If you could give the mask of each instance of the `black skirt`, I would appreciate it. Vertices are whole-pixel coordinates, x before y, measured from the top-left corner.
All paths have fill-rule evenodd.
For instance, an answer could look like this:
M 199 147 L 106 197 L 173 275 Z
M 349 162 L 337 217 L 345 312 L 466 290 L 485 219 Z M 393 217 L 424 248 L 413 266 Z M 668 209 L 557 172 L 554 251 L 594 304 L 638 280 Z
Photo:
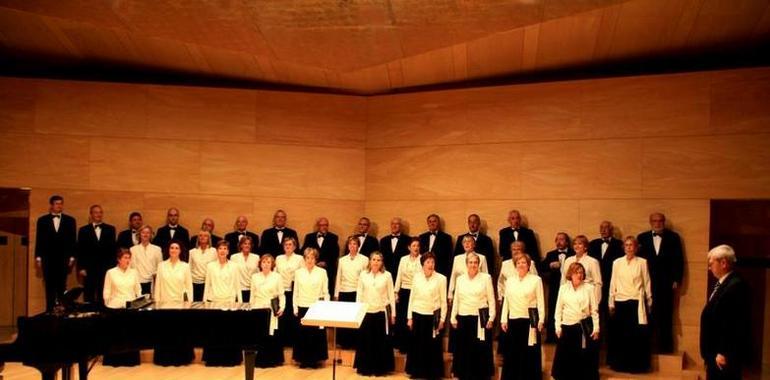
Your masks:
M 293 348 L 293 360 L 299 363 L 303 367 L 318 367 L 320 362 L 328 359 L 328 347 L 326 335 L 326 329 L 320 329 L 316 326 L 300 326 L 297 335 Z M 308 308 L 302 307 L 298 307 L 300 320 L 307 312 Z
M 283 348 L 277 335 L 279 331 L 275 331 L 273 336 L 269 335 L 270 314 L 272 314 L 272 309 L 265 309 L 258 312 L 268 315 L 266 318 L 262 317 L 268 322 L 265 326 L 262 326 L 265 338 L 261 341 L 256 354 L 255 366 L 259 368 L 266 368 L 279 366 L 284 363 L 284 355 Z
M 194 358 L 194 351 L 193 347 L 182 343 L 169 343 L 156 346 L 154 350 L 153 361 L 154 364 L 162 366 L 181 366 L 190 364 Z
M 411 376 L 415 378 L 426 379 L 439 379 L 444 377 L 444 363 L 442 349 L 442 336 L 441 331 L 433 338 L 433 315 L 424 315 L 412 312 L 412 319 L 413 325 L 411 342 L 406 359 L 406 372 Z
M 530 330 L 530 322 L 528 318 L 508 319 L 508 332 L 503 334 L 507 343 L 504 352 L 503 350 L 504 362 L 502 373 L 502 379 L 514 380 L 542 379 L 541 348 L 538 333 L 537 342 L 533 347 L 528 345 Z
M 203 348 L 203 361 L 205 362 L 205 366 L 219 366 L 228 367 L 237 366 L 242 363 L 242 350 L 236 346 L 208 346 Z
M 103 360 L 103 365 L 106 366 L 120 367 L 125 366 L 138 366 L 140 363 L 140 351 L 131 351 L 127 352 L 113 354 L 108 354 L 104 355 Z
M 393 371 L 395 367 L 395 362 L 393 350 L 390 340 L 385 330 L 386 317 L 384 310 L 383 312 L 367 313 L 359 329 L 358 342 L 354 362 L 354 366 L 359 374 L 368 376 L 385 375 Z
M 359 334 L 357 329 L 341 328 L 336 330 L 336 342 L 339 347 L 345 349 L 352 349 L 356 347 L 358 339 Z M 356 292 L 339 292 L 339 301 L 346 302 L 355 302 L 357 294 Z
M 612 317 L 608 339 L 608 363 L 613 370 L 623 372 L 637 373 L 648 372 L 650 368 L 650 340 L 647 325 L 639 325 L 638 320 L 638 301 L 634 300 L 627 301 L 615 301 L 615 315 Z
M 249 303 L 250 301 L 250 290 L 241 290 L 242 300 L 243 303 Z
M 394 347 L 402 353 L 406 353 L 409 346 L 410 346 L 411 332 L 407 326 L 407 316 L 408 304 L 410 296 L 410 289 L 405 289 L 401 288 L 398 293 L 398 303 L 396 303 L 396 319 L 394 327 Z
M 193 301 L 196 302 L 202 302 L 205 288 L 205 284 L 203 283 L 193 283 Z
M 286 306 L 283 315 L 279 318 L 278 329 L 278 338 L 283 347 L 290 347 L 294 345 L 299 327 L 299 319 L 293 314 L 293 291 L 285 291 Z
M 452 368 L 454 375 L 460 379 L 471 379 L 475 380 L 488 379 L 494 375 L 494 367 L 492 347 L 492 335 L 490 329 L 484 329 L 486 339 L 482 341 L 477 338 L 478 316 L 457 316 L 457 326 L 455 340 L 455 349 Z
M 586 348 L 582 348 L 582 339 L 583 333 L 580 324 L 573 325 L 562 325 L 562 335 L 558 340 L 552 370 L 552 376 L 558 380 L 599 380 L 598 361 L 598 350 L 596 342 L 589 337 L 586 338 Z

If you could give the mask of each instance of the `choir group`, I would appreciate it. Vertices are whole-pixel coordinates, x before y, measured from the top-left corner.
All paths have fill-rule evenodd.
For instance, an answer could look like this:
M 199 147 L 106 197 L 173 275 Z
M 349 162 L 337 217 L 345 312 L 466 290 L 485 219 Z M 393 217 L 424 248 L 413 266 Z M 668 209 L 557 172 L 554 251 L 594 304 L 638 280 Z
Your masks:
M 384 375 L 394 370 L 394 349 L 406 354 L 406 372 L 414 378 L 436 379 L 444 376 L 443 336 L 448 335 L 454 376 L 461 379 L 488 379 L 495 375 L 493 341 L 497 335 L 499 353 L 503 358 L 502 379 L 542 379 L 541 340 L 557 343 L 551 374 L 555 379 L 598 379 L 600 337 L 607 342 L 607 363 L 615 370 L 636 373 L 649 371 L 651 351 L 670 352 L 673 348 L 671 333 L 673 293 L 682 279 L 682 257 L 680 236 L 665 228 L 665 217 L 659 213 L 650 214 L 651 230 L 621 240 L 614 237 L 611 222 L 601 222 L 599 239 L 557 233 L 554 249 L 541 258 L 535 232 L 521 225 L 522 217 L 516 209 L 509 212 L 510 225 L 500 230 L 500 267 L 490 238 L 480 231 L 479 215 L 468 216 L 468 232 L 459 236 L 453 249 L 452 237 L 442 231 L 440 218 L 434 214 L 427 217 L 428 231 L 415 238 L 404 234 L 400 218 L 391 219 L 390 233 L 379 241 L 369 233 L 370 219 L 360 218 L 356 233 L 343 241 L 344 255 L 340 256 L 339 243 L 326 218 L 318 218 L 315 231 L 307 234 L 301 247 L 296 232 L 286 226 L 286 212 L 277 210 L 272 226 L 259 235 L 247 230 L 248 219 L 238 216 L 233 231 L 222 238 L 214 234 L 214 220 L 206 219 L 194 237 L 179 223 L 179 209 L 168 209 L 167 224 L 155 231 L 135 212 L 130 215 L 128 229 L 116 235 L 114 227 L 103 222 L 103 209 L 96 204 L 90 208 L 90 221 L 74 235 L 74 219 L 62 213 L 63 198 L 52 196 L 50 212 L 38 220 L 37 262 L 44 271 L 49 309 L 58 301 L 68 267 L 75 266 L 85 288 L 86 301 L 103 303 L 107 308 L 121 308 L 142 294 L 150 294 L 158 304 L 190 301 L 242 302 L 269 315 L 265 328 L 268 338 L 257 354 L 257 366 L 267 367 L 283 365 L 283 347 L 293 346 L 293 359 L 303 368 L 315 368 L 328 358 L 326 330 L 299 324 L 309 307 L 319 299 L 362 302 L 368 309 L 360 329 L 338 331 L 339 346 L 356 350 L 354 366 L 362 375 Z M 192 362 L 193 350 L 173 341 L 155 349 L 154 362 L 160 365 L 183 365 Z M 205 347 L 203 359 L 207 365 L 238 365 L 242 359 L 237 347 Z M 138 365 L 138 353 L 105 356 L 105 365 Z M 48 251 L 53 244 L 65 256 L 57 262 Z

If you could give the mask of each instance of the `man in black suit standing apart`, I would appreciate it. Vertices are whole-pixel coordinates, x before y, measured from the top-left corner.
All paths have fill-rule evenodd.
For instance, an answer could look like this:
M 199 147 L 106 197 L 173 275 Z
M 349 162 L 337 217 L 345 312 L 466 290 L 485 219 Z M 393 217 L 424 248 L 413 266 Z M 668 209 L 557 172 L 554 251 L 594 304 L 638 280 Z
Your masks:
M 130 213 L 129 218 L 129 229 L 121 231 L 118 236 L 117 241 L 118 247 L 123 248 L 130 249 L 134 245 L 139 243 L 138 229 L 143 225 L 143 219 L 141 213 L 135 211 Z
M 78 230 L 77 249 L 77 263 L 78 275 L 84 285 L 84 301 L 93 303 L 104 304 L 102 295 L 105 272 L 116 265 L 116 232 L 115 227 L 103 222 L 103 208 L 98 205 L 92 205 L 89 210 L 90 218 L 90 223 L 83 226 Z
M 205 218 L 202 222 L 201 226 L 201 230 L 209 232 L 211 235 L 211 246 L 216 247 L 218 243 L 222 240 L 222 237 L 214 234 L 215 223 L 212 218 Z M 194 233 L 190 240 L 190 248 L 196 248 L 197 246 L 198 233 Z
M 390 234 L 381 238 L 379 244 L 386 270 L 393 274 L 397 273 L 398 267 L 401 257 L 409 254 L 409 249 L 408 247 L 412 237 L 402 233 L 402 220 L 398 217 L 393 217 L 390 222 Z
M 306 248 L 311 247 L 316 248 L 319 252 L 319 257 L 316 265 L 323 268 L 327 271 L 328 285 L 330 294 L 334 294 L 334 288 L 336 276 L 337 264 L 340 254 L 339 240 L 336 234 L 329 232 L 329 220 L 324 217 L 319 217 L 316 223 L 316 231 L 305 235 L 302 247 L 302 252 Z
M 665 227 L 665 217 L 661 212 L 651 213 L 649 219 L 651 230 L 640 233 L 637 238 L 640 245 L 639 255 L 647 260 L 651 279 L 654 304 L 650 326 L 653 332 L 654 349 L 660 353 L 672 353 L 674 348 L 673 341 L 673 325 L 674 295 L 682 281 L 683 273 L 683 253 L 681 240 L 679 235 Z
M 539 267 L 541 259 L 538 243 L 533 230 L 522 226 L 522 218 L 518 210 L 511 210 L 508 215 L 509 227 L 502 228 L 499 232 L 499 252 L 502 260 L 511 259 L 511 244 L 515 241 L 522 241 L 525 245 L 526 253 L 530 255 L 534 265 Z
M 548 287 L 548 297 L 547 302 L 548 306 L 546 322 L 547 342 L 557 342 L 554 322 L 554 314 L 559 290 L 563 273 L 568 268 L 563 268 L 564 263 L 567 258 L 576 255 L 571 246 L 570 239 L 567 233 L 563 232 L 557 233 L 554 241 L 556 249 L 548 252 L 542 264 L 542 267 L 539 272 L 544 279 Z
M 225 240 L 228 242 L 230 255 L 240 252 L 239 244 L 241 239 L 247 236 L 251 238 L 253 247 L 259 247 L 259 237 L 256 233 L 247 230 L 248 220 L 245 216 L 242 215 L 237 217 L 234 226 L 235 230 L 225 235 Z
M 66 289 L 66 282 L 67 276 L 75 263 L 76 249 L 76 222 L 73 217 L 63 214 L 63 198 L 58 195 L 52 195 L 49 200 L 49 213 L 39 217 L 36 226 L 36 240 L 35 249 L 36 265 L 38 269 L 42 269 L 46 295 L 46 310 L 51 311 Z
M 260 249 L 260 253 L 269 253 L 276 257 L 283 252 L 282 243 L 284 238 L 291 237 L 298 241 L 297 233 L 293 229 L 286 227 L 287 217 L 285 211 L 279 209 L 274 213 L 273 222 L 273 227 L 263 230 Z
M 358 224 L 358 231 L 357 236 L 359 240 L 359 253 L 364 255 L 368 257 L 370 253 L 379 250 L 379 245 L 376 236 L 369 234 L 369 230 L 371 225 L 369 218 L 365 217 L 360 217 Z M 345 249 L 347 252 L 347 247 Z
M 610 280 L 612 277 L 612 269 L 614 260 L 625 255 L 622 241 L 613 237 L 614 227 L 610 221 L 602 221 L 600 224 L 600 237 L 591 241 L 588 248 L 588 254 L 600 262 L 600 269 L 603 281 L 602 286 L 602 298 L 599 305 L 600 317 L 600 321 L 604 327 L 608 318 L 608 299 Z M 607 336 L 605 333 L 601 336 Z
M 419 236 L 420 241 L 421 253 L 432 252 L 436 255 L 436 270 L 448 278 L 450 277 L 451 267 L 453 261 L 452 242 L 451 236 L 441 230 L 441 224 L 440 217 L 435 214 L 431 214 L 427 218 L 428 231 Z
M 750 344 L 750 299 L 748 285 L 733 271 L 736 260 L 735 251 L 729 246 L 721 245 L 712 249 L 708 254 L 708 262 L 709 270 L 717 281 L 701 314 L 700 351 L 706 367 L 708 380 L 738 380 L 742 378 L 742 368 L 745 360 L 748 356 L 748 348 Z
M 468 236 L 472 236 L 475 241 L 475 252 L 484 255 L 486 259 L 490 274 L 496 274 L 497 262 L 495 259 L 494 254 L 493 242 L 488 236 L 480 231 L 481 223 L 480 217 L 476 214 L 472 214 L 468 216 L 467 220 L 469 232 L 458 236 L 455 247 L 454 256 L 464 253 L 462 242 L 463 237 Z
M 173 207 L 168 209 L 167 214 L 167 224 L 159 228 L 158 229 L 152 243 L 160 247 L 163 253 L 163 258 L 164 260 L 168 258 L 168 246 L 172 239 L 178 240 L 186 243 L 191 240 L 187 229 L 179 224 L 180 213 L 178 209 Z

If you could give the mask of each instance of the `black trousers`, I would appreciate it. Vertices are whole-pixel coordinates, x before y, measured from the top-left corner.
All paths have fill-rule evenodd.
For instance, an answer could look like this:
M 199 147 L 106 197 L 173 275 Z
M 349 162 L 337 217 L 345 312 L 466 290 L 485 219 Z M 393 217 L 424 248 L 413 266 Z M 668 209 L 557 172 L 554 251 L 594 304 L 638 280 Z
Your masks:
M 707 375 L 707 380 L 738 380 L 742 379 L 742 369 L 740 365 L 727 366 L 723 369 L 719 369 L 716 365 L 712 359 L 711 363 L 706 363 Z
M 667 354 L 673 352 L 674 348 L 673 334 L 674 292 L 671 282 L 666 282 L 660 281 L 658 282 L 653 282 L 653 295 L 654 305 L 649 323 L 653 334 L 653 348 L 655 352 Z
M 354 329 L 340 328 L 342 329 L 337 329 L 336 334 L 337 334 L 336 341 L 339 346 L 344 349 L 348 349 L 355 348 L 358 342 L 359 329 Z M 355 302 L 357 293 L 355 292 L 339 292 L 338 300 L 344 302 Z
M 146 282 L 144 283 L 140 283 L 142 294 L 152 294 L 152 282 Z
M 103 292 L 104 280 L 106 271 L 93 269 L 87 269 L 87 275 L 84 280 L 84 290 L 83 297 L 85 302 L 94 303 L 102 305 L 103 303 Z
M 203 300 L 203 296 L 205 288 L 205 284 L 203 283 L 193 283 L 193 301 L 196 302 L 202 302 Z
M 63 294 L 66 289 L 66 282 L 68 271 L 67 263 L 49 263 L 43 262 L 43 270 L 45 290 L 46 300 L 46 310 L 51 312 L 56 304 L 57 300 L 61 299 Z
M 396 319 L 394 327 L 394 347 L 403 353 L 406 353 L 411 339 L 411 332 L 407 326 L 407 316 L 408 304 L 411 292 L 410 289 L 400 289 L 398 293 L 398 302 L 396 305 Z

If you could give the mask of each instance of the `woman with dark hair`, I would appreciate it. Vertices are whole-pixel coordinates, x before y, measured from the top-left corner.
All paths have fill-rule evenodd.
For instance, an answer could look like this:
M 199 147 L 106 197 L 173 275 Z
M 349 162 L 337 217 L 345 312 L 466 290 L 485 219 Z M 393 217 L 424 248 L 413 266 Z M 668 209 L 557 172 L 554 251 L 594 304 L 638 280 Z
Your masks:
M 369 258 L 359 253 L 359 246 L 360 242 L 356 236 L 350 236 L 347 240 L 347 249 L 349 253 L 345 255 L 338 260 L 334 299 L 339 301 L 348 302 L 355 302 L 357 297 L 357 291 L 361 273 L 365 271 L 369 264 Z M 341 329 L 337 331 L 337 344 L 342 348 L 348 349 L 355 347 L 358 339 L 358 330 L 354 329 Z
M 238 282 L 239 282 L 243 302 L 248 303 L 250 299 L 251 278 L 253 274 L 259 271 L 259 255 L 252 253 L 252 249 L 253 245 L 252 238 L 248 236 L 244 236 L 239 242 L 238 245 L 240 252 L 231 256 L 229 260 L 238 267 L 240 276 Z
M 558 340 L 552 368 L 552 376 L 557 380 L 594 380 L 599 379 L 597 341 L 599 337 L 599 324 L 598 303 L 596 299 L 596 292 L 593 285 L 585 282 L 585 269 L 581 263 L 572 262 L 564 275 L 569 280 L 560 287 L 554 317 L 555 329 Z
M 392 275 L 384 269 L 383 256 L 380 252 L 375 251 L 370 254 L 369 269 L 361 274 L 356 294 L 356 302 L 365 303 L 367 307 L 367 312 L 359 329 L 358 343 L 355 356 L 354 366 L 359 374 L 369 376 L 380 376 L 388 374 L 394 370 L 394 357 L 393 348 L 388 338 L 388 333 L 391 325 L 395 324 L 395 302 Z
M 103 292 L 103 296 L 105 307 L 113 309 L 121 309 L 126 307 L 126 303 L 139 297 L 142 293 L 137 270 L 130 266 L 132 257 L 131 250 L 121 247 L 117 253 L 117 266 L 107 271 L 105 277 Z M 135 366 L 140 364 L 140 360 L 139 351 L 133 351 L 119 354 L 104 355 L 103 360 L 103 364 L 107 366 Z
M 278 327 L 278 318 L 284 313 L 286 302 L 281 276 L 273 271 L 275 267 L 275 260 L 271 254 L 262 254 L 259 263 L 260 271 L 252 275 L 250 286 L 251 297 L 250 302 L 252 309 L 258 309 L 263 313 L 268 314 L 268 324 L 262 327 L 267 331 L 265 340 L 261 344 L 256 357 L 256 366 L 262 368 L 280 366 L 284 361 L 284 355 L 282 346 L 275 335 Z
M 190 301 L 193 295 L 193 287 L 189 264 L 181 260 L 184 249 L 183 243 L 178 240 L 173 240 L 169 243 L 168 250 L 169 258 L 161 263 L 158 268 L 154 293 L 154 299 L 158 308 L 182 308 L 185 302 Z M 190 364 L 194 357 L 193 347 L 175 342 L 165 342 L 155 347 L 153 361 L 156 365 L 167 366 L 176 366 Z
M 305 266 L 296 270 L 295 275 L 293 297 L 293 311 L 296 317 L 300 319 L 304 317 L 310 306 L 319 300 L 329 300 L 328 287 L 328 279 L 326 270 L 315 265 L 319 255 L 317 248 L 308 247 L 303 252 Z M 319 368 L 322 362 L 328 359 L 328 348 L 325 328 L 319 328 L 315 326 L 300 326 L 297 338 L 294 343 L 293 352 L 293 359 L 299 363 L 301 368 Z
M 426 252 L 421 257 L 422 270 L 415 273 L 412 282 L 412 290 L 408 301 L 407 316 L 407 325 L 412 334 L 412 340 L 408 350 L 406 361 L 406 371 L 412 378 L 429 379 L 439 379 L 443 377 L 444 373 L 441 332 L 444 326 L 447 313 L 446 293 L 447 289 L 447 281 L 445 276 L 435 271 L 436 257 L 432 252 Z
M 212 307 L 221 306 L 225 308 L 230 308 L 234 302 L 242 303 L 242 294 L 240 290 L 240 273 L 237 265 L 228 260 L 229 252 L 229 242 L 222 240 L 216 245 L 217 253 L 217 260 L 209 263 L 207 267 L 206 280 L 204 292 L 204 300 L 213 303 Z M 241 364 L 242 358 L 242 353 L 240 348 L 236 346 L 219 346 L 215 347 L 204 347 L 203 360 L 206 366 L 236 366 Z
M 413 276 L 421 269 L 420 250 L 420 241 L 419 237 L 413 237 L 410 242 L 409 247 L 409 254 L 402 257 L 399 261 L 395 283 L 396 301 L 396 321 L 394 327 L 394 345 L 401 353 L 406 353 L 411 343 L 411 333 L 407 326 L 407 316 L 408 302 L 412 288 Z

